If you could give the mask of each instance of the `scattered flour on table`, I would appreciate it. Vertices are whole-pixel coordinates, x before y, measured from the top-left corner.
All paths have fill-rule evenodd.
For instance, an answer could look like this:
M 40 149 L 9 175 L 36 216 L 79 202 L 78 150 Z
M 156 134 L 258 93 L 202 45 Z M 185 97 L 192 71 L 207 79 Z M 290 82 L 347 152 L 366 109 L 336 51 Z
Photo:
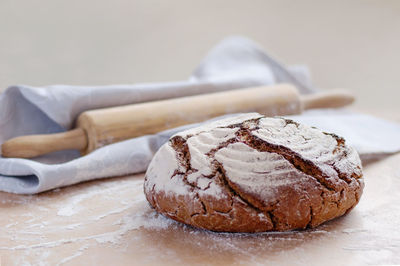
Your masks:
M 111 199 L 116 208 L 108 208 L 101 213 L 97 213 L 69 224 L 67 230 L 81 229 L 110 215 L 113 220 L 107 220 L 109 231 L 86 236 L 62 238 L 50 241 L 45 238 L 35 242 L 25 242 L 22 232 L 28 229 L 38 232 L 43 232 L 43 226 L 47 227 L 45 232 L 57 232 L 60 228 L 55 220 L 47 220 L 41 224 L 29 217 L 34 214 L 38 214 L 37 218 L 43 219 L 44 210 L 37 213 L 32 212 L 26 213 L 22 217 L 28 217 L 27 224 L 10 221 L 5 230 L 0 231 L 2 237 L 10 236 L 7 232 L 13 233 L 15 246 L 0 244 L 0 250 L 19 251 L 21 265 L 29 265 L 27 258 L 32 256 L 34 252 L 45 251 L 52 256 L 58 252 L 53 248 L 64 249 L 64 245 L 81 243 L 79 247 L 63 258 L 59 262 L 69 263 L 78 261 L 80 256 L 84 254 L 86 249 L 100 245 L 113 247 L 121 252 L 125 252 L 123 246 L 128 238 L 132 245 L 140 245 L 142 240 L 135 232 L 147 231 L 150 235 L 155 236 L 154 247 L 145 245 L 147 249 L 155 250 L 161 246 L 156 246 L 158 239 L 165 241 L 161 245 L 163 249 L 156 253 L 159 258 L 171 256 L 180 251 L 168 246 L 169 241 L 182 241 L 186 247 L 191 245 L 200 251 L 208 254 L 222 252 L 231 253 L 242 261 L 258 263 L 257 259 L 264 250 L 269 254 L 271 249 L 278 250 L 284 249 L 293 256 L 294 251 L 300 257 L 308 244 L 313 243 L 320 245 L 318 239 L 326 240 L 339 237 L 343 239 L 343 245 L 339 248 L 365 262 L 369 261 L 378 264 L 383 262 L 394 263 L 400 246 L 400 235 L 397 229 L 398 225 L 400 209 L 399 198 L 396 191 L 400 188 L 400 172 L 395 176 L 380 176 L 380 189 L 376 195 L 367 195 L 357 208 L 352 219 L 363 223 L 358 224 L 351 223 L 351 227 L 346 225 L 346 220 L 335 221 L 319 227 L 315 230 L 298 232 L 254 234 L 240 234 L 216 233 L 205 231 L 182 225 L 159 214 L 150 208 L 142 191 L 143 180 L 133 180 L 91 186 L 82 196 L 80 191 L 73 195 L 61 204 L 57 203 L 58 208 L 57 212 L 68 214 L 75 212 L 68 220 L 74 218 L 83 205 L 83 199 L 97 195 L 103 201 Z M 131 192 L 130 196 L 121 201 L 117 199 L 112 200 L 112 196 L 121 191 L 126 191 L 127 186 Z M 32 198 L 33 203 L 27 200 L 26 204 L 41 204 L 38 200 Z M 171 233 L 180 239 L 170 239 Z M 35 265 L 34 260 L 29 262 Z

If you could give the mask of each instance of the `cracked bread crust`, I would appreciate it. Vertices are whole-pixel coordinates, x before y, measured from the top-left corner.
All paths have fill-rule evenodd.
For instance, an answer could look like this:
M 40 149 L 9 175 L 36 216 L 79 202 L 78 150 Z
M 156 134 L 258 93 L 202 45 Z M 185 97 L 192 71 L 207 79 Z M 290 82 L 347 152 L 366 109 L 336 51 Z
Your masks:
M 360 159 L 355 150 L 345 144 L 345 139 L 283 118 L 268 118 L 256 113 L 249 113 L 218 121 L 179 133 L 171 138 L 168 143 L 164 144 L 155 155 L 146 172 L 144 187 L 146 197 L 151 206 L 168 217 L 183 223 L 208 230 L 228 232 L 249 232 L 282 231 L 311 228 L 349 212 L 359 201 L 364 186 Z

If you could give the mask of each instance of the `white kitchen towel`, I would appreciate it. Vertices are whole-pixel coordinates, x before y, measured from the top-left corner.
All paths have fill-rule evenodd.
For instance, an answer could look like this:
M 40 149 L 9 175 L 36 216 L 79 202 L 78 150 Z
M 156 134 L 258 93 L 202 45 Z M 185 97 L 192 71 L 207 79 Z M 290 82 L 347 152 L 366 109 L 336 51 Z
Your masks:
M 60 132 L 71 128 L 76 117 L 85 110 L 198 94 L 261 85 L 267 85 L 284 82 L 291 83 L 298 87 L 301 93 L 313 93 L 307 68 L 299 66 L 286 68 L 269 56 L 251 41 L 240 37 L 232 37 L 223 41 L 213 49 L 187 81 L 163 83 L 83 87 L 61 85 L 45 87 L 15 86 L 9 87 L 0 97 L 0 144 L 10 138 L 22 135 Z M 195 125 L 190 125 L 156 134 L 145 136 L 106 146 L 82 157 L 75 151 L 64 151 L 51 154 L 32 160 L 0 157 L 0 190 L 15 193 L 32 194 L 89 180 L 136 173 L 145 171 L 154 153 L 172 134 Z M 334 110 L 328 110 L 307 112 L 303 115 L 292 117 L 296 120 L 342 135 L 363 155 L 374 155 L 392 153 L 400 150 L 400 142 L 395 135 L 400 133 L 400 125 L 363 115 Z

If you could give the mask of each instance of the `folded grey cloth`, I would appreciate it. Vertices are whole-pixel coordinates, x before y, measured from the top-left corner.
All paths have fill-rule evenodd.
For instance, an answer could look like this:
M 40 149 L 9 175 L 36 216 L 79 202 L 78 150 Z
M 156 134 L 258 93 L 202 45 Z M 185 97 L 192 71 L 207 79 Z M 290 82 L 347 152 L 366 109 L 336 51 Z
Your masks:
M 311 86 L 307 68 L 299 66 L 286 68 L 269 56 L 249 40 L 239 37 L 233 37 L 225 40 L 212 50 L 187 81 L 163 83 L 85 87 L 60 85 L 45 87 L 11 86 L 0 97 L 0 144 L 10 138 L 22 135 L 60 132 L 71 128 L 75 118 L 82 112 L 86 110 L 183 96 L 262 85 L 267 85 L 284 82 L 291 83 L 298 87 L 301 93 L 311 93 L 315 90 Z M 89 180 L 136 173 L 145 171 L 154 153 L 172 134 L 194 125 L 190 125 L 162 132 L 158 134 L 145 136 L 106 146 L 82 157 L 75 151 L 63 151 L 36 158 L 32 160 L 0 157 L 0 190 L 15 193 L 32 194 Z M 292 118 L 305 123 L 318 126 L 326 130 L 344 136 L 362 154 L 384 154 L 400 151 L 400 142 L 395 135 L 400 133 L 400 125 L 367 116 L 341 111 L 324 111 L 309 112 Z

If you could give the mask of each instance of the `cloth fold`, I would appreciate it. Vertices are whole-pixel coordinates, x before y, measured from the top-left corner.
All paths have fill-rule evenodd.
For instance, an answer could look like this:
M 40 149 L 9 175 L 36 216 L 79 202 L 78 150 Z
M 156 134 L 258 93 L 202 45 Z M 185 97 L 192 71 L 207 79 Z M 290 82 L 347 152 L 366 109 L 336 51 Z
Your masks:
M 0 97 L 0 144 L 10 138 L 22 135 L 62 132 L 73 127 L 76 117 L 85 110 L 178 97 L 263 85 L 268 85 L 284 82 L 293 84 L 304 94 L 316 92 L 312 86 L 308 69 L 303 66 L 286 67 L 276 61 L 250 40 L 240 37 L 231 37 L 218 44 L 206 57 L 188 80 L 175 82 L 102 86 L 74 86 L 60 85 L 44 87 L 18 86 L 10 86 Z M 50 154 L 32 160 L 0 157 L 0 190 L 15 193 L 32 194 L 93 179 L 137 173 L 145 171 L 153 155 L 162 144 L 166 142 L 172 134 L 196 125 L 189 125 L 155 134 L 136 138 L 106 146 L 82 157 L 75 151 L 63 151 Z M 292 118 L 311 125 L 315 125 L 344 137 L 362 154 L 370 155 L 395 152 L 400 150 L 400 141 L 393 136 L 400 133 L 400 126 L 383 120 L 344 111 L 330 110 L 308 112 Z M 379 133 L 374 135 L 376 131 L 379 124 Z M 369 134 L 363 134 L 368 130 L 372 130 Z M 385 139 L 381 138 L 379 134 L 384 134 Z

